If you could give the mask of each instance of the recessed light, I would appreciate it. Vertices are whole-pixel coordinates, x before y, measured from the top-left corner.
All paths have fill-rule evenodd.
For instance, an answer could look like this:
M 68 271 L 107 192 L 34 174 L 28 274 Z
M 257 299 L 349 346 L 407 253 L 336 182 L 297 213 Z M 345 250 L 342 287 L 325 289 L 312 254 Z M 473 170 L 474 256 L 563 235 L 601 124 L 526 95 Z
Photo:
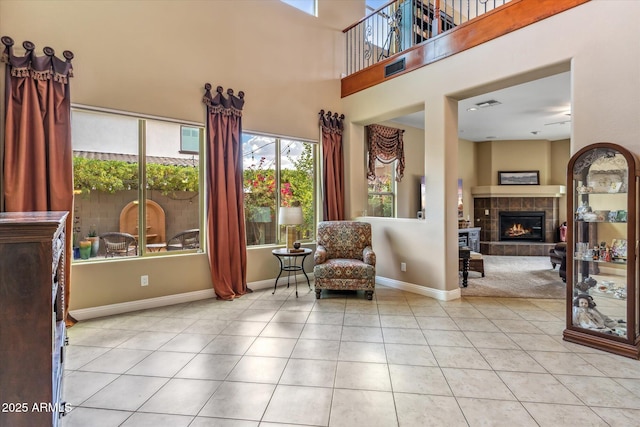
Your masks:
M 486 139 L 495 139 L 498 137 L 494 136 L 487 136 Z
M 476 107 L 471 107 L 466 110 L 468 111 L 476 111 L 479 109 Z
M 531 131 L 531 134 L 536 135 L 541 132 L 539 131 Z

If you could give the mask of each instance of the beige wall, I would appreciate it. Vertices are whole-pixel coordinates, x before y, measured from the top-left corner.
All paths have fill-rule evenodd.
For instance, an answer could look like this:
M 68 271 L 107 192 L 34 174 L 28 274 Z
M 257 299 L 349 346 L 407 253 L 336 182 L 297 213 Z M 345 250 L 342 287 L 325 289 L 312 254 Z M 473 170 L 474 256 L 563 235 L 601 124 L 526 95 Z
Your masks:
M 321 109 L 340 112 L 340 78 L 344 66 L 345 48 L 342 30 L 364 16 L 364 0 L 333 2 L 319 1 L 319 18 L 310 16 L 277 0 L 211 1 L 74 1 L 62 0 L 24 1 L 0 0 L 0 32 L 14 39 L 19 49 L 25 39 L 34 42 L 39 54 L 45 46 L 52 46 L 59 56 L 63 50 L 73 51 L 74 77 L 71 81 L 72 103 L 81 104 L 204 123 L 203 87 L 205 83 L 244 92 L 243 129 L 314 140 L 318 139 L 318 113 Z M 72 266 L 72 286 L 70 304 L 72 310 L 207 289 L 212 289 L 206 254 L 195 254 L 148 259 L 89 263 Z M 278 265 L 269 248 L 248 249 L 248 282 L 271 283 L 278 273 Z M 150 286 L 140 288 L 140 277 L 149 274 Z M 4 89 L 4 65 L 0 70 L 0 92 Z M 313 268 L 307 263 L 307 272 Z
M 319 1 L 319 18 L 312 17 L 278 0 L 208 1 L 184 0 L 180 1 L 162 0 L 148 1 L 0 0 L 0 27 L 3 35 L 11 36 L 19 48 L 25 39 L 34 42 L 39 53 L 44 46 L 52 46 L 59 55 L 65 50 L 71 50 L 75 56 L 73 61 L 75 76 L 72 81 L 72 102 L 204 123 L 205 110 L 202 101 L 204 83 L 245 92 L 246 103 L 243 112 L 243 125 L 245 129 L 310 139 L 318 138 L 317 114 L 320 109 L 340 111 L 340 81 L 344 60 L 343 29 L 364 15 L 364 1 L 342 1 L 339 8 L 330 2 Z
M 71 100 L 76 103 L 203 122 L 202 88 L 205 82 L 245 92 L 244 129 L 317 140 L 317 112 L 322 108 L 346 114 L 345 145 L 347 217 L 353 217 L 364 209 L 364 125 L 389 120 L 402 114 L 425 109 L 424 166 L 427 177 L 428 206 L 425 220 L 374 221 L 374 245 L 384 256 L 378 257 L 378 274 L 418 288 L 441 290 L 448 296 L 459 294 L 457 264 L 457 189 L 459 149 L 456 100 L 563 71 L 572 70 L 572 127 L 571 152 L 596 141 L 612 141 L 640 153 L 640 121 L 635 117 L 640 106 L 640 88 L 640 2 L 609 0 L 606 5 L 620 13 L 601 14 L 603 1 L 593 1 L 341 100 L 340 80 L 345 58 L 343 29 L 364 15 L 364 0 L 319 1 L 319 18 L 309 17 L 277 0 L 213 1 L 22 1 L 0 0 L 0 28 L 20 45 L 24 39 L 35 43 L 39 52 L 47 44 L 59 53 L 67 48 L 75 53 Z M 211 288 L 205 254 L 87 264 L 73 267 L 71 308 L 81 308 Z M 248 281 L 264 283 L 277 275 L 277 267 L 268 247 L 248 250 Z M 150 274 L 150 287 L 139 288 L 139 275 Z M 408 260 L 408 271 L 400 275 L 398 260 Z M 591 21 L 608 30 L 601 33 L 586 27 Z M 0 91 L 4 83 L 4 66 L 0 70 Z M 485 177 L 478 171 L 478 182 Z
M 498 171 L 515 171 L 536 170 L 540 172 L 540 185 L 547 185 L 550 173 L 550 142 L 545 140 L 538 140 L 534 141 L 524 140 L 517 141 L 490 141 L 477 143 L 478 150 L 481 154 L 479 158 L 489 158 L 491 161 L 486 164 L 481 163 L 477 164 L 478 169 L 482 171 L 482 178 L 478 182 L 478 186 L 491 185 L 498 185 Z
M 404 253 L 420 253 L 429 258 L 425 273 L 412 283 L 425 288 L 446 291 L 447 295 L 459 294 L 457 259 L 457 226 L 455 181 L 458 175 L 457 99 L 462 99 L 532 80 L 570 70 L 572 79 L 572 123 L 571 152 L 597 141 L 611 141 L 624 146 L 636 154 L 640 152 L 640 122 L 633 116 L 640 106 L 640 96 L 629 96 L 640 92 L 640 27 L 636 24 L 640 19 L 640 2 L 609 0 L 606 5 L 620 12 L 614 15 L 601 14 L 602 1 L 592 1 L 494 40 L 352 95 L 343 99 L 343 109 L 347 117 L 346 138 L 350 147 L 346 151 L 351 171 L 348 193 L 361 185 L 358 152 L 362 125 L 382 118 L 389 120 L 407 110 L 423 104 L 425 113 L 425 168 L 428 179 L 428 200 L 434 211 L 427 212 L 426 220 L 413 224 L 413 231 L 403 243 Z M 404 236 L 404 225 L 385 226 L 384 241 L 395 241 Z M 586 22 L 597 22 L 606 32 L 586 31 Z M 488 162 L 494 170 L 496 159 L 478 154 L 478 164 Z M 354 213 L 361 209 L 356 199 L 349 199 L 347 210 Z M 478 170 L 478 182 L 497 179 Z M 393 272 L 393 265 L 387 270 L 385 258 L 379 258 L 380 270 Z M 374 233 L 374 246 L 382 243 L 380 233 Z M 549 180 L 552 175 L 550 166 L 543 178 Z M 552 149 L 546 148 L 543 156 L 550 157 Z M 403 281 L 400 275 L 391 278 Z

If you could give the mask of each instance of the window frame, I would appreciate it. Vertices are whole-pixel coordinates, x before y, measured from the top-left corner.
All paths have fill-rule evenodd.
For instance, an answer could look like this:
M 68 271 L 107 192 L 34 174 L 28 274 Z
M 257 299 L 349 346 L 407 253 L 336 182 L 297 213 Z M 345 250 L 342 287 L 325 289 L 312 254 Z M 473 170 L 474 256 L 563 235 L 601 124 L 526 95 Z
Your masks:
M 72 112 L 87 113 L 135 119 L 137 123 L 137 170 L 138 176 L 137 185 L 137 192 L 138 218 L 143 218 L 143 226 L 139 228 L 138 241 L 146 241 L 147 220 L 146 203 L 140 203 L 141 200 L 147 200 L 148 192 L 153 190 L 148 190 L 147 173 L 147 145 L 148 129 L 147 125 L 149 121 L 178 125 L 180 129 L 179 143 L 182 144 L 182 127 L 187 127 L 199 129 L 199 152 L 189 151 L 185 152 L 174 146 L 176 154 L 192 154 L 191 159 L 193 165 L 198 167 L 198 184 L 197 193 L 198 207 L 198 226 L 201 232 L 200 249 L 188 249 L 177 251 L 162 251 L 148 250 L 146 245 L 138 245 L 138 253 L 134 256 L 108 258 L 98 257 L 93 257 L 82 262 L 130 260 L 145 258 L 151 256 L 167 256 L 199 252 L 206 252 L 206 241 L 203 237 L 206 233 L 204 168 L 205 164 L 205 145 L 204 141 L 206 129 L 204 123 L 200 123 L 157 116 L 72 103 L 71 106 Z M 74 234 L 81 232 L 80 227 L 75 225 L 80 219 L 74 211 Z M 82 146 L 75 146 L 72 140 L 72 151 L 84 151 Z M 176 233 L 165 235 L 165 244 Z M 78 191 L 74 190 L 74 197 L 80 197 Z M 105 230 L 101 230 L 98 235 L 102 234 Z M 78 258 L 71 261 L 80 261 Z
M 370 203 L 369 203 L 371 196 L 391 197 L 391 207 L 392 209 L 391 216 L 379 216 L 375 215 L 376 217 L 385 218 L 396 218 L 397 212 L 397 192 L 398 190 L 396 178 L 396 168 L 398 160 L 396 158 L 390 162 L 386 163 L 376 159 L 376 163 L 380 163 L 388 167 L 390 172 L 389 177 L 391 184 L 391 191 L 370 191 L 370 180 L 366 179 L 367 193 L 367 216 L 375 216 L 369 211 Z M 365 159 L 368 161 L 368 151 Z
M 318 16 L 318 0 L 280 0 L 281 2 L 286 4 L 299 10 L 309 15 L 316 17 Z M 312 7 L 309 7 L 310 3 L 312 3 Z M 300 6 L 302 4 L 305 6 Z
M 180 125 L 180 146 L 179 153 L 186 154 L 199 154 L 201 146 L 201 142 L 203 138 L 203 134 L 205 130 L 204 127 L 198 127 L 190 125 Z M 199 131 L 198 134 L 198 152 L 190 149 L 185 149 L 184 144 L 184 130 L 186 129 L 195 130 Z
M 286 238 L 283 231 L 286 227 L 279 224 L 279 209 L 282 205 L 281 188 L 282 182 L 282 158 L 285 154 L 282 152 L 283 146 L 290 142 L 297 142 L 310 145 L 313 158 L 313 170 L 311 180 L 313 186 L 312 195 L 311 208 L 313 211 L 310 225 L 312 228 L 310 237 L 298 239 L 304 243 L 309 243 L 315 241 L 315 233 L 319 216 L 319 204 L 318 195 L 319 193 L 320 147 L 319 141 L 282 135 L 249 130 L 243 130 L 241 138 L 244 145 L 244 136 L 252 136 L 268 138 L 273 138 L 275 146 L 273 163 L 274 171 L 274 178 L 276 186 L 274 191 L 275 197 L 275 209 L 274 220 L 276 229 L 275 232 L 275 242 L 271 243 L 257 244 L 250 244 L 247 240 L 247 249 L 262 247 L 275 246 L 281 246 L 285 244 Z M 254 151 L 243 151 L 243 158 L 253 155 Z M 248 207 L 243 204 L 245 215 L 245 223 L 248 223 L 247 218 Z M 243 162 L 243 183 L 245 167 Z

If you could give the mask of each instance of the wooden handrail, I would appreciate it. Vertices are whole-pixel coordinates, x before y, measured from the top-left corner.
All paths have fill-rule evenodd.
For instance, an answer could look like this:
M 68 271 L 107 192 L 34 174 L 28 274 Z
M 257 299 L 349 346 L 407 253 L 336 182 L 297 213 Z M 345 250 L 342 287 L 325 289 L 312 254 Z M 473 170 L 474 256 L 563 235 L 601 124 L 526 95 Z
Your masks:
M 485 13 L 477 18 L 466 22 L 448 31 L 431 38 L 421 44 L 417 45 L 346 77 L 341 80 L 341 96 L 345 97 L 388 80 L 399 76 L 499 37 L 527 26 L 585 3 L 591 0 L 513 0 L 499 8 Z M 405 59 L 405 69 L 385 78 L 385 66 Z M 435 15 L 438 20 L 440 15 Z
M 361 19 L 343 30 L 343 33 L 347 33 L 347 32 L 366 20 L 371 16 L 376 14 L 390 5 L 396 2 L 398 0 L 390 0 L 385 4 L 366 16 Z

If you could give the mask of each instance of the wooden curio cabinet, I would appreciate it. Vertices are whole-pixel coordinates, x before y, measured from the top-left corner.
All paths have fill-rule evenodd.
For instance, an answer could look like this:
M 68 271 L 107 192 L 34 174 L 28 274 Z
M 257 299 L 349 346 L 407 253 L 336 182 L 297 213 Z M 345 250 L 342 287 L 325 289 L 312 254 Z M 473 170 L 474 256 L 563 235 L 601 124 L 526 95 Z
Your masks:
M 638 262 L 638 176 L 640 169 L 636 157 L 625 148 L 615 144 L 602 142 L 585 147 L 572 156 L 568 165 L 567 187 L 568 191 L 567 204 L 568 226 L 567 249 L 567 295 L 566 328 L 563 335 L 564 340 L 636 359 L 640 357 Z
M 58 426 L 62 424 L 60 418 L 65 412 L 67 406 L 62 400 L 66 332 L 64 315 L 65 261 L 65 220 L 68 212 L 13 212 L 0 214 L 0 299 L 2 306 L 0 313 L 0 383 L 0 426 L 22 427 L 45 426 Z

